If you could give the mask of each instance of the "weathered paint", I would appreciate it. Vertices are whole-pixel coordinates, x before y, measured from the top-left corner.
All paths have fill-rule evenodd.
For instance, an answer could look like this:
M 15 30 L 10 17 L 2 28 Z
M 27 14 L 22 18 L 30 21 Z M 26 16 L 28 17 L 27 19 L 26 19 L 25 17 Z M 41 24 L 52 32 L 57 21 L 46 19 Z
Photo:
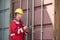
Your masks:
M 53 40 L 53 32 L 54 20 L 54 0 L 44 0 L 44 15 L 43 19 L 44 17 L 43 24 L 44 24 L 43 29 L 43 39 L 46 40 Z M 40 38 L 40 28 L 41 20 L 40 22 L 41 18 L 40 20 L 41 16 L 40 18 L 41 8 L 41 0 L 37 0 L 39 1 L 35 0 L 35 5 L 34 9 L 35 7 L 34 13 L 35 11 L 35 29 L 34 36 L 35 34 L 34 38 L 35 40 L 39 40 Z M 27 11 L 26 13 L 27 9 L 26 11 L 27 6 L 26 2 L 27 2 L 26 0 L 22 0 L 22 9 L 23 9 L 25 14 L 24 15 L 23 19 L 25 22 L 26 24 L 26 15 Z M 28 2 L 29 5 L 29 25 L 31 25 L 31 1 L 29 0 L 29 4 Z M 20 3 L 19 0 L 14 0 L 14 11 L 15 9 L 20 7 Z

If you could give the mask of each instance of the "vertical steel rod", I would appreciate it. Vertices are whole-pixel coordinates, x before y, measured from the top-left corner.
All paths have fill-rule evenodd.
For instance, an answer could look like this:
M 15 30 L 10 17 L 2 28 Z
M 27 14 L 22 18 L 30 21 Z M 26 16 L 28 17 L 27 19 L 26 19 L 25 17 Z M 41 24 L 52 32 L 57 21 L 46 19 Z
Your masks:
M 27 1 L 27 8 L 26 19 L 26 26 L 28 26 L 28 0 Z M 26 40 L 28 40 L 28 37 L 27 39 L 28 35 L 26 35 Z
M 32 0 L 32 40 L 34 40 L 34 0 Z
M 20 8 L 22 8 L 22 0 L 20 0 Z
M 43 40 L 43 6 L 44 0 L 41 0 L 41 36 L 40 34 L 41 40 Z
M 27 1 L 27 12 L 26 19 L 27 17 L 26 22 L 27 27 L 28 25 L 28 0 Z

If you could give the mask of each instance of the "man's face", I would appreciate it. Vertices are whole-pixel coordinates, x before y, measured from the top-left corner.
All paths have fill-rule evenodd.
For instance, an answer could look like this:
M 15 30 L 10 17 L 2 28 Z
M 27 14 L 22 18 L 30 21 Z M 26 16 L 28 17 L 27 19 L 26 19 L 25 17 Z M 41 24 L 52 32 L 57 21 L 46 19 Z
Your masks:
M 23 16 L 24 15 L 17 14 L 17 15 L 19 18 L 20 20 Z

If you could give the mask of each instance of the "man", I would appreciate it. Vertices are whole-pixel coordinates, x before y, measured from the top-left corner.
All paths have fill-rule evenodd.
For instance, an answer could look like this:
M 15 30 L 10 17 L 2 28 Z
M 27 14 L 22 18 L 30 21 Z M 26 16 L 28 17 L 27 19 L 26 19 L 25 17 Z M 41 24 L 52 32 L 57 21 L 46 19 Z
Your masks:
M 11 35 L 10 40 L 24 40 L 25 32 L 26 34 L 25 30 L 29 28 L 26 26 L 24 26 L 24 22 L 22 21 L 21 20 L 21 19 L 23 15 L 24 14 L 22 9 L 19 8 L 15 10 L 15 17 L 13 21 L 11 22 L 10 29 L 10 37 Z

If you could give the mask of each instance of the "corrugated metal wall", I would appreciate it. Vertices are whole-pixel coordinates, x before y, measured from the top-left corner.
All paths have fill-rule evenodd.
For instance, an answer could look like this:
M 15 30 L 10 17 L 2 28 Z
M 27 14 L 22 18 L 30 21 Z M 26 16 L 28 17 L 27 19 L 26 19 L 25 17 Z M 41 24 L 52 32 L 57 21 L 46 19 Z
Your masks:
M 10 1 L 8 0 L 0 0 L 0 40 L 9 40 L 9 24 L 10 20 L 9 22 L 10 18 L 10 9 L 9 11 L 10 7 Z
M 53 28 L 54 28 L 54 0 L 44 0 L 44 8 L 43 9 L 44 10 L 44 14 L 43 14 L 44 16 L 43 16 L 43 40 L 53 40 L 55 38 L 53 37 Z M 35 14 L 35 17 L 34 18 L 36 19 L 34 21 L 35 23 L 34 23 L 34 40 L 38 40 L 42 37 L 40 37 L 40 32 L 41 30 L 40 29 L 41 28 L 41 16 L 40 15 L 41 15 L 41 0 L 34 0 L 35 2 L 34 4 L 36 5 L 34 6 L 34 14 Z M 26 13 L 27 13 L 27 0 L 22 0 L 22 8 L 24 11 L 25 14 L 24 15 L 23 19 L 25 22 L 26 23 Z M 31 5 L 31 2 L 32 0 L 29 0 L 29 3 L 28 4 L 30 5 L 28 7 L 29 7 L 29 10 L 28 11 L 29 11 L 29 25 L 31 25 L 32 24 L 32 15 L 31 14 L 32 14 L 32 10 L 31 7 L 32 5 Z M 14 5 L 14 11 L 15 9 L 20 7 L 20 0 L 15 0 L 13 1 L 14 4 L 13 5 Z M 29 37 L 30 38 L 30 37 Z M 31 40 L 31 39 L 30 40 Z

